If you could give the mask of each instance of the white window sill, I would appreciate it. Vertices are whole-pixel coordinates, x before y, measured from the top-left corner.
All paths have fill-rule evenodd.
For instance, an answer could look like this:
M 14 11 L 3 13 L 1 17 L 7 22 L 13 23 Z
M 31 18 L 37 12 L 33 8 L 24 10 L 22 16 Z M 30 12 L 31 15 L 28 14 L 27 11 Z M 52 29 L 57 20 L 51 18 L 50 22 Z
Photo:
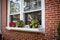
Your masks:
M 44 28 L 24 28 L 12 27 L 6 27 L 7 30 L 14 30 L 23 31 L 34 32 L 38 32 L 45 33 L 45 32 Z

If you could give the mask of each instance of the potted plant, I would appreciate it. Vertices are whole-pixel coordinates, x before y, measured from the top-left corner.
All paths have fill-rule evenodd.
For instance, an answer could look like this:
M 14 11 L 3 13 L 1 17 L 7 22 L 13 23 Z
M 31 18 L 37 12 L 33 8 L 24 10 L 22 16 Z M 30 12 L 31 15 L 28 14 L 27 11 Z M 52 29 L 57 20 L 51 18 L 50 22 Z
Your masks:
M 10 23 L 9 21 L 9 26 L 11 27 L 15 27 L 16 23 L 15 25 L 15 22 L 11 21 Z
M 57 31 L 58 32 L 58 36 L 59 38 L 58 39 L 60 40 L 60 22 L 59 20 Z
M 25 22 L 21 20 L 16 22 L 16 26 L 20 27 L 24 27 L 25 26 Z
M 31 22 L 30 27 L 33 28 L 31 27 L 38 28 L 39 22 L 37 19 L 32 19 Z

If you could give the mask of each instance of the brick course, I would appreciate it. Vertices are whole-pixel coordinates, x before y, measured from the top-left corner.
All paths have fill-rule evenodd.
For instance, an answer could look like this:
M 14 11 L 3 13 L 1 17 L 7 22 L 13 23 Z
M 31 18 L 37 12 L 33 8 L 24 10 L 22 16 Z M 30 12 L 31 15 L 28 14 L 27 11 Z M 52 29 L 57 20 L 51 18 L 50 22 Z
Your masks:
M 2 0 L 2 33 L 5 40 L 57 40 L 57 38 L 55 38 L 55 35 L 57 35 L 57 29 L 58 23 L 60 20 L 60 0 L 45 0 L 45 26 L 46 24 L 45 31 L 46 29 L 45 33 L 39 33 L 29 32 L 15 31 L 8 31 L 6 28 L 6 21 L 7 17 L 6 19 L 7 15 L 7 8 L 6 10 L 7 4 L 6 5 L 7 1 L 6 0 Z

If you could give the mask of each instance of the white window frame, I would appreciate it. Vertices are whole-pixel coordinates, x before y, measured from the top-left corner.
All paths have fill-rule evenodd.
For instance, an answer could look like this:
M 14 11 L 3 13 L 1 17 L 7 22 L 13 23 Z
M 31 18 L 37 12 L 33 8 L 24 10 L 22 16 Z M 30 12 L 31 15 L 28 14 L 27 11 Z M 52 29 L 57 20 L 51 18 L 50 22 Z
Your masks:
M 41 20 L 42 18 L 42 23 L 41 28 L 20 28 L 14 27 L 16 28 L 10 27 L 9 28 L 9 23 L 10 19 L 9 18 L 10 9 L 9 0 L 8 2 L 8 6 L 7 15 L 8 13 L 7 18 L 7 25 L 6 29 L 11 30 L 19 30 L 24 31 L 37 32 L 41 32 L 45 33 L 45 0 L 41 0 L 41 6 L 42 14 L 41 12 L 42 15 Z M 23 9 L 24 11 L 23 6 L 24 0 L 21 0 L 21 3 L 19 4 L 23 4 L 19 6 L 21 7 L 20 10 L 21 10 L 20 15 L 21 15 L 20 18 L 22 20 L 24 20 L 24 15 L 23 17 L 24 12 Z M 35 9 L 34 11 L 36 11 Z M 28 12 L 29 12 L 29 11 L 28 10 Z

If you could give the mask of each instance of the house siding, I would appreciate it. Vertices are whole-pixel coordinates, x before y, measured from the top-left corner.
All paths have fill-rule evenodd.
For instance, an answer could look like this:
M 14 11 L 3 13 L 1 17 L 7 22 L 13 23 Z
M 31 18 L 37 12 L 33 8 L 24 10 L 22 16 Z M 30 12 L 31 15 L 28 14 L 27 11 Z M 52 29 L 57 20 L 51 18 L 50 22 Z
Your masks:
M 45 0 L 45 33 L 42 33 L 32 32 L 18 31 L 12 31 L 14 30 L 10 31 L 6 29 L 6 24 L 7 20 L 6 22 L 7 18 L 7 0 L 2 0 L 2 32 L 3 36 L 2 37 L 6 40 L 56 40 L 58 39 L 54 36 L 57 35 L 57 29 L 58 23 L 60 19 L 60 0 Z

